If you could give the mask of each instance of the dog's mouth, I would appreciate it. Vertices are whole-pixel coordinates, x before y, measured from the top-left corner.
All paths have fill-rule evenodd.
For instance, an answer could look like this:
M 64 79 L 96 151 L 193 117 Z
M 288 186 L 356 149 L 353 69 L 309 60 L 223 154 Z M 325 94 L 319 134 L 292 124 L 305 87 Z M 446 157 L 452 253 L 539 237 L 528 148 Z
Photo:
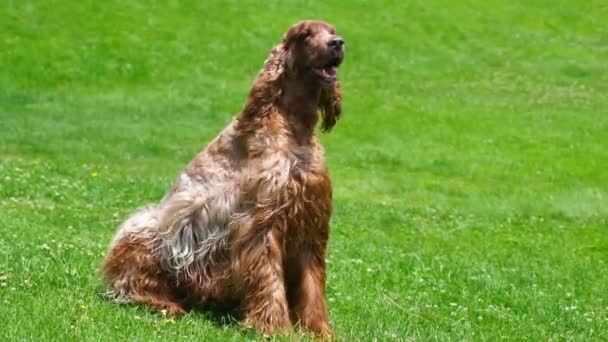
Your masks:
M 337 69 L 342 62 L 342 58 L 334 57 L 326 64 L 322 66 L 318 67 L 313 67 L 312 70 L 317 77 L 322 81 L 326 83 L 332 84 L 336 82 L 337 78 Z

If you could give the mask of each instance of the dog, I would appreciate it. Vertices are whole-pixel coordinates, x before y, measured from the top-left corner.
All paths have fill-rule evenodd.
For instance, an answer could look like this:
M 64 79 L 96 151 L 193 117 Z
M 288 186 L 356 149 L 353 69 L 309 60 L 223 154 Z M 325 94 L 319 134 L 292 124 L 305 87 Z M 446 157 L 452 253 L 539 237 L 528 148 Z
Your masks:
M 295 24 L 284 35 L 281 42 L 272 49 L 252 87 L 244 108 L 220 134 L 188 164 L 160 203 L 139 209 L 120 226 L 111 243 L 103 263 L 103 272 L 108 284 L 108 293 L 116 302 L 145 304 L 168 315 L 178 315 L 192 308 L 216 310 L 236 310 L 247 325 L 266 335 L 291 332 L 296 325 L 318 336 L 331 336 L 325 288 L 326 274 L 325 254 L 330 227 L 329 222 L 332 209 L 332 187 L 324 159 L 324 152 L 314 131 L 319 120 L 322 131 L 330 131 L 340 117 L 342 96 L 336 70 L 344 60 L 344 42 L 330 23 L 308 20 Z

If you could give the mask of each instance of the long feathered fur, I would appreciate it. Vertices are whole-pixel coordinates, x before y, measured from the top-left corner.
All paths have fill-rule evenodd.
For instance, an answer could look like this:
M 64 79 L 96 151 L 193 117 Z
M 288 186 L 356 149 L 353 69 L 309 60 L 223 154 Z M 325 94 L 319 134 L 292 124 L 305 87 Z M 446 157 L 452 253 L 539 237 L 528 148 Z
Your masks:
M 310 63 L 308 56 L 318 56 L 327 40 L 336 34 L 331 26 L 323 22 L 305 21 L 291 28 L 280 43 L 272 49 L 253 86 L 244 108 L 228 127 L 192 160 L 160 203 L 139 209 L 119 227 L 104 261 L 104 272 L 109 283 L 110 293 L 116 301 L 143 303 L 172 314 L 178 314 L 190 307 L 239 307 L 246 323 L 267 334 L 279 331 L 289 331 L 296 322 L 316 334 L 328 335 L 330 331 L 325 300 L 325 254 L 331 210 L 331 186 L 323 160 L 323 151 L 313 131 L 319 112 L 322 118 L 321 128 L 327 132 L 335 125 L 341 111 L 341 94 L 338 81 L 331 87 L 321 86 L 305 77 L 303 63 Z M 302 35 L 314 39 L 303 52 Z

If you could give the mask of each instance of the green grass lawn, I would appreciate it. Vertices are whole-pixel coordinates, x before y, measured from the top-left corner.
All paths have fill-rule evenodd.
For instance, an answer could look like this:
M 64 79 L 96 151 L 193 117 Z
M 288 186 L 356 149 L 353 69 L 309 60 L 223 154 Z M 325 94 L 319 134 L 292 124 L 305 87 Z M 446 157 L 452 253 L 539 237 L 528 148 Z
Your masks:
M 239 111 L 268 51 L 292 23 L 305 18 L 321 18 L 334 23 L 347 42 L 347 59 L 340 71 L 344 92 L 344 116 L 331 134 L 322 136 L 335 188 L 335 205 L 328 259 L 328 297 L 335 334 L 342 340 L 603 340 L 608 333 L 608 3 L 599 0 L 333 1 L 59 1 L 0 0 L 0 340 L 236 340 L 261 338 L 235 323 L 224 324 L 200 311 L 170 321 L 141 307 L 113 305 L 102 298 L 103 286 L 98 270 L 106 248 L 117 226 L 136 207 L 159 200 L 183 167 Z

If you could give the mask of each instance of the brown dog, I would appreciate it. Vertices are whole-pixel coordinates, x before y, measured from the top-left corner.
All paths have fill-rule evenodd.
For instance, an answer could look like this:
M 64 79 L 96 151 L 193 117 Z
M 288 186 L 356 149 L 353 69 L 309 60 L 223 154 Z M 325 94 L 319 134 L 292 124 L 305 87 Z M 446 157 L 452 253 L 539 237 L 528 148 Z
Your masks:
M 317 335 L 330 336 L 325 290 L 325 255 L 332 204 L 332 189 L 324 161 L 323 150 L 314 134 L 314 129 L 321 113 L 323 131 L 331 131 L 341 112 L 341 96 L 336 70 L 344 57 L 344 42 L 331 25 L 318 21 L 303 21 L 290 28 L 279 45 L 272 50 L 251 91 L 244 109 L 183 171 L 172 188 L 160 203 L 137 211 L 120 227 L 109 248 L 103 268 L 115 301 L 143 303 L 172 315 L 181 313 L 190 307 L 217 308 L 239 308 L 247 324 L 266 334 L 292 330 L 293 324 L 298 324 Z

